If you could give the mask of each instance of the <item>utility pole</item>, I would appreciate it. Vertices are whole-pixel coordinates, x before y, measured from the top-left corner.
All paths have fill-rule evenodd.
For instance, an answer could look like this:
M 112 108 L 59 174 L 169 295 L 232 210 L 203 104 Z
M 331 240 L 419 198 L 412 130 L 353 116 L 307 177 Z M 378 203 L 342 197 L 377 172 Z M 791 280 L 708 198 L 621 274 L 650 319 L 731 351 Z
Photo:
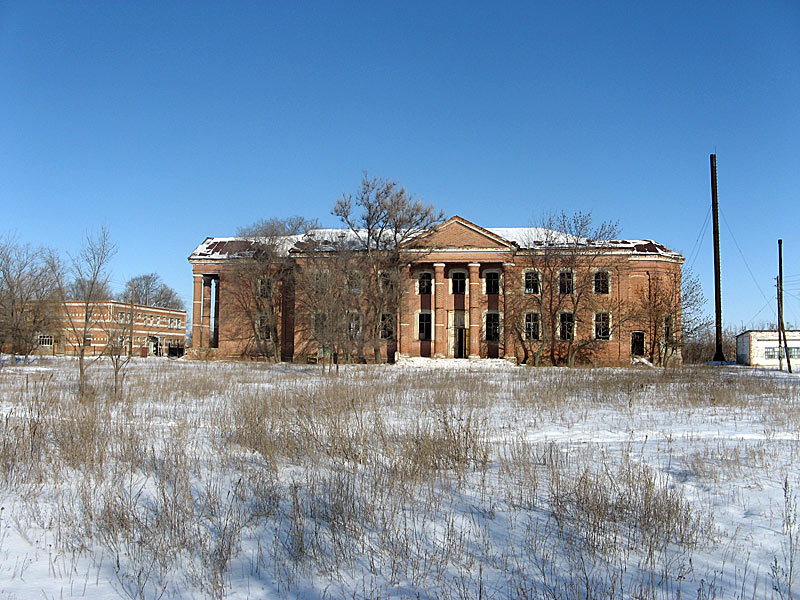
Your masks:
M 781 354 L 780 340 L 782 336 L 784 346 L 783 348 L 786 358 L 788 372 L 792 373 L 788 344 L 783 318 L 783 291 L 782 278 L 783 274 L 782 265 L 782 239 L 778 239 L 779 266 L 778 285 L 778 304 L 779 326 L 779 358 Z
M 716 154 L 710 154 L 712 197 L 713 231 L 714 259 L 715 281 L 715 305 L 716 327 L 715 353 L 712 360 L 715 362 L 724 362 L 725 360 L 722 345 L 722 314 L 720 262 L 719 233 L 717 184 Z

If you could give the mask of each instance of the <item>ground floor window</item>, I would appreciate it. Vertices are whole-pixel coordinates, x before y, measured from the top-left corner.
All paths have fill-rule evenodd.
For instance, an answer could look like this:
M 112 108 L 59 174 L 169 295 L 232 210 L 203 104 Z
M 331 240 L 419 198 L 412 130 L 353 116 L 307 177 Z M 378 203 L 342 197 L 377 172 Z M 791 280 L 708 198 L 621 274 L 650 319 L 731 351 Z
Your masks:
M 500 339 L 500 314 L 496 312 L 487 312 L 486 316 L 485 337 L 486 341 L 493 342 L 498 342 Z
M 432 338 L 432 316 L 430 312 L 421 312 L 418 316 L 418 339 L 421 341 L 430 341 Z
M 256 318 L 255 327 L 255 333 L 257 341 L 269 341 L 271 338 L 271 331 L 270 322 L 271 320 L 268 315 L 260 315 Z
M 525 314 L 524 323 L 524 336 L 526 340 L 539 340 L 541 333 L 541 321 L 539 313 L 531 312 Z
M 610 313 L 596 313 L 594 317 L 595 339 L 598 340 L 605 341 L 610 340 L 611 336 L 610 321 Z
M 575 323 L 574 318 L 574 314 L 570 312 L 563 312 L 559 314 L 559 339 L 563 341 L 570 341 L 574 339 L 574 329 Z
M 53 339 L 51 335 L 39 335 L 38 340 L 39 347 L 40 346 L 52 346 L 53 344 Z
M 389 340 L 394 339 L 394 316 L 390 313 L 384 313 L 381 315 L 380 328 L 380 339 Z
M 765 347 L 764 358 L 767 359 L 777 359 L 780 357 L 785 357 L 786 355 L 784 347 L 775 347 Z M 789 359 L 795 359 L 800 358 L 800 347 L 789 347 Z

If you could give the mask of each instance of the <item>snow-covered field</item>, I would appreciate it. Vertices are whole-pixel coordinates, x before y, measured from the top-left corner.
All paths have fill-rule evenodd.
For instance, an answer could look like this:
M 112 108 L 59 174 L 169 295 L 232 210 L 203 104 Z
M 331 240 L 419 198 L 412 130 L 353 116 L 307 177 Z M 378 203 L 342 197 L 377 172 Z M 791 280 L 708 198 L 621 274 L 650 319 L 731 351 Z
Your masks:
M 318 367 L 145 359 L 130 364 L 122 397 L 114 400 L 110 365 L 101 362 L 90 368 L 91 397 L 78 402 L 75 364 L 66 358 L 27 366 L 0 366 L 0 598 L 84 598 L 789 598 L 800 594 L 800 521 L 800 422 L 798 378 L 782 373 L 739 368 L 581 370 L 514 367 L 500 361 L 407 361 L 399 365 L 342 367 L 338 375 L 324 375 Z

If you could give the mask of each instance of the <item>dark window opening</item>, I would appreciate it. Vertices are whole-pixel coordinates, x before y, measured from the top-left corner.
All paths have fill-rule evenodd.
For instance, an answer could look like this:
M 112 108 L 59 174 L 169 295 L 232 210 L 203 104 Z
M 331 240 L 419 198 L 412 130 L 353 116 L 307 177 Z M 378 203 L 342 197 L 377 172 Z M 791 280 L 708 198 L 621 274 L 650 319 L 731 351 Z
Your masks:
M 572 294 L 574 290 L 574 286 L 573 273 L 570 271 L 563 271 L 559 273 L 559 294 Z
M 563 341 L 569 341 L 573 339 L 574 335 L 574 317 L 573 313 L 567 312 L 562 312 L 559 317 L 559 339 Z
M 257 284 L 257 294 L 259 298 L 269 298 L 272 293 L 272 283 L 271 279 L 267 276 L 263 276 L 258 279 Z
M 645 355 L 645 336 L 644 332 L 640 331 L 634 331 L 631 335 L 631 355 L 633 356 L 640 357 Z
M 606 341 L 610 339 L 611 332 L 610 327 L 610 315 L 607 313 L 595 313 L 595 338 L 598 340 L 602 340 Z
M 497 313 L 486 313 L 486 340 L 492 342 L 497 342 L 500 338 L 500 315 Z
M 394 339 L 394 315 L 389 313 L 385 313 L 381 315 L 380 330 L 380 339 L 390 340 Z
M 418 316 L 418 334 L 419 340 L 424 341 L 430 341 L 432 338 L 431 317 L 431 313 L 420 313 Z
M 466 290 L 466 274 L 462 272 L 456 272 L 451 275 L 452 287 L 452 294 L 457 295 L 464 295 Z
M 539 274 L 536 272 L 529 271 L 525 273 L 524 283 L 525 289 L 525 294 L 540 294 L 540 281 Z
M 526 313 L 525 318 L 524 328 L 525 340 L 540 340 L 540 315 L 537 313 Z
M 269 316 L 265 315 L 259 315 L 255 322 L 255 334 L 257 341 L 269 341 L 271 338 L 271 325 Z
M 421 295 L 428 295 L 432 293 L 432 277 L 430 273 L 422 273 L 419 275 L 418 292 Z
M 609 273 L 605 271 L 600 271 L 594 274 L 594 292 L 598 294 L 608 294 L 610 287 L 609 283 L 610 283 Z
M 500 274 L 496 272 L 488 272 L 485 274 L 486 290 L 487 295 L 500 293 Z
M 361 316 L 357 313 L 352 313 L 350 317 L 348 325 L 348 332 L 351 339 L 355 340 L 360 339 L 361 333 Z

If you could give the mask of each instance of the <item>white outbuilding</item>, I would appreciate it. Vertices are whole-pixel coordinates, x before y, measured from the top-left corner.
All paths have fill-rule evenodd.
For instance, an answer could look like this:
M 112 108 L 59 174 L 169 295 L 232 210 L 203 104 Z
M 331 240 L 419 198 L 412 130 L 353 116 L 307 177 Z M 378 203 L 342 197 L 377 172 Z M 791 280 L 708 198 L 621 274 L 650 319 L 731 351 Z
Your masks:
M 748 330 L 736 335 L 737 347 L 737 363 L 745 365 L 772 367 L 778 367 L 781 363 L 785 363 L 785 352 L 782 338 L 779 348 L 779 338 L 778 331 L 758 330 Z M 796 330 L 785 331 L 788 344 L 789 356 L 790 360 L 797 360 L 800 368 L 800 331 Z

